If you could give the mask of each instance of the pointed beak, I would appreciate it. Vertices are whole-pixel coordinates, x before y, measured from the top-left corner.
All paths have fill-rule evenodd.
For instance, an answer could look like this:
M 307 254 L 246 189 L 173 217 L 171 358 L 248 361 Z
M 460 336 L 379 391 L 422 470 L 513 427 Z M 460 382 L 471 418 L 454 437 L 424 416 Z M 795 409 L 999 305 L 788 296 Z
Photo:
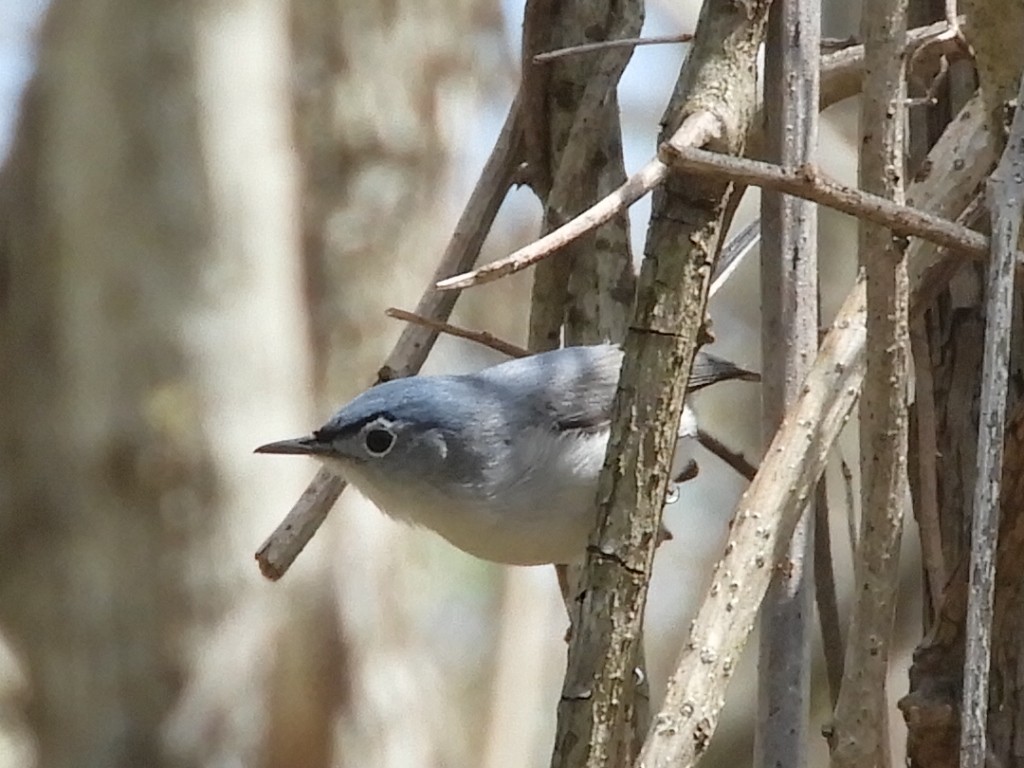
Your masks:
M 331 445 L 319 441 L 314 437 L 309 436 L 275 442 L 256 447 L 254 453 L 277 454 L 320 455 L 332 453 Z

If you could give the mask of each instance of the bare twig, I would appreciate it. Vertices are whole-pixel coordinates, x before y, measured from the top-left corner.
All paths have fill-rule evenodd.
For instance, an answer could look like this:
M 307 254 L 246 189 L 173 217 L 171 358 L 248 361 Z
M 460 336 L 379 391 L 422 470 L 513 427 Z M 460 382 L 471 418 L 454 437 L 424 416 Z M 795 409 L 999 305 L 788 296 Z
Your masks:
M 650 37 L 608 40 L 566 47 L 538 54 L 533 57 L 534 64 L 540 64 L 564 57 L 601 51 L 616 48 L 633 48 L 639 46 L 690 42 L 693 38 L 693 34 L 681 33 L 676 35 L 654 36 Z
M 513 103 L 490 156 L 459 220 L 434 277 L 470 267 L 475 262 L 487 234 L 512 182 L 520 154 L 521 132 L 519 121 L 519 98 Z M 261 572 L 267 579 L 276 580 L 282 577 L 317 530 L 344 489 L 345 482 L 327 470 L 321 468 L 284 520 L 261 545 L 255 556 Z M 413 374 L 421 367 L 437 336 L 436 330 L 410 325 L 402 335 L 378 374 L 378 382 Z M 425 292 L 416 309 L 417 314 L 443 320 L 451 314 L 457 294 L 440 295 L 431 287 Z
M 700 445 L 720 459 L 748 481 L 752 481 L 756 474 L 758 468 L 741 453 L 734 451 L 708 432 L 698 428 L 697 439 Z
M 477 331 L 439 321 L 397 308 L 391 307 L 384 312 L 389 317 L 411 323 L 456 337 L 468 340 L 512 357 L 524 357 L 530 354 L 528 350 L 501 339 L 486 331 Z
M 814 507 L 815 520 L 814 541 L 814 567 L 815 591 L 830 698 L 833 708 L 837 701 L 843 675 L 844 649 L 841 633 L 830 536 L 831 522 L 826 479 L 824 474 L 816 485 Z
M 436 286 L 441 291 L 463 288 L 492 281 L 519 271 L 535 264 L 584 234 L 606 222 L 641 198 L 662 182 L 667 173 L 667 168 L 659 159 L 653 159 L 615 191 L 569 222 L 534 242 L 514 252 L 504 259 L 490 263 L 474 271 L 439 281 Z M 681 126 L 672 139 L 684 146 L 700 146 L 717 137 L 720 130 L 717 118 L 703 111 Z
M 986 745 L 992 614 L 995 589 L 995 559 L 998 531 L 1011 338 L 1016 251 L 1024 205 L 1024 108 L 1024 78 L 1021 78 L 1016 110 L 1003 155 L 988 184 L 992 223 L 992 252 L 986 292 L 986 319 L 977 460 L 978 465 L 974 495 L 964 669 L 963 703 L 961 709 L 960 764 L 966 768 L 983 768 L 987 764 Z
M 844 185 L 829 178 L 809 164 L 794 170 L 784 169 L 772 164 L 734 157 L 690 147 L 678 147 L 666 142 L 660 149 L 660 156 L 676 170 L 713 176 L 797 196 L 888 228 L 896 235 L 920 237 L 941 246 L 956 250 L 977 259 L 988 258 L 989 238 L 954 222 L 862 190 Z
M 774 437 L 788 408 L 799 396 L 802 384 L 818 349 L 818 304 L 817 207 L 805 200 L 766 191 L 761 198 L 762 244 L 761 251 L 762 361 L 762 433 L 766 445 Z M 758 678 L 758 708 L 754 745 L 754 765 L 758 768 L 807 765 L 810 708 L 811 641 L 814 629 L 812 596 L 814 517 L 806 510 L 793 530 L 784 566 L 775 570 L 760 611 Z M 819 0 L 775 0 L 770 14 L 765 60 L 764 101 L 775 107 L 766 111 L 765 144 L 767 157 L 790 169 L 808 164 L 816 146 L 818 133 L 820 6 Z
M 906 457 L 908 442 L 909 294 L 906 255 L 907 243 L 893 236 L 908 233 L 860 219 L 860 254 L 866 273 L 866 369 L 860 414 L 861 532 L 854 562 L 855 598 L 846 647 L 843 679 L 832 723 L 832 768 L 852 768 L 865 765 L 886 768 L 890 765 L 887 688 L 888 662 L 895 612 L 903 512 L 908 496 Z M 859 176 L 861 187 L 900 204 L 904 197 L 905 60 L 899 40 L 906 34 L 907 0 L 865 0 L 861 25 L 866 51 L 864 90 L 861 105 L 862 135 Z
M 600 768 L 622 764 L 608 747 L 608 734 L 619 732 L 633 688 L 633 669 L 641 641 L 642 620 L 663 507 L 669 484 L 672 449 L 705 314 L 711 269 L 724 237 L 723 208 L 705 204 L 708 199 L 726 200 L 731 190 L 728 184 L 712 183 L 701 188 L 670 178 L 663 193 L 656 195 L 631 323 L 625 341 L 620 384 L 613 404 L 609 447 L 598 485 L 598 523 L 590 538 L 581 584 L 579 622 L 575 625 L 558 713 L 553 766 Z M 663 120 L 662 140 L 675 133 L 681 140 L 702 144 L 715 136 L 726 151 L 740 151 L 755 102 L 756 57 L 768 8 L 768 0 L 747 0 L 745 4 L 711 3 L 701 15 L 692 50 L 684 65 Z
M 659 185 L 666 178 L 667 168 L 658 158 L 653 158 L 616 190 L 557 229 L 504 258 L 486 265 L 474 271 L 456 275 L 437 281 L 438 290 L 452 290 L 495 280 L 533 265 L 558 251 L 561 247 L 613 218 Z M 863 46 L 854 46 L 824 57 L 822 69 L 820 109 L 858 93 L 863 63 Z M 946 24 L 940 23 L 910 31 L 905 40 L 906 50 L 914 50 L 924 42 L 945 30 Z M 751 122 L 752 127 L 747 140 L 748 146 L 752 148 L 760 145 L 760 120 L 756 116 Z M 706 133 L 698 143 L 686 137 L 672 137 L 677 143 L 701 146 L 716 135 Z M 717 126 L 710 122 L 699 129 L 717 131 Z
M 456 275 L 437 282 L 436 287 L 443 291 L 463 288 L 492 281 L 529 267 L 551 255 L 570 242 L 608 221 L 659 185 L 667 175 L 668 169 L 659 159 L 653 159 L 643 166 L 640 171 L 630 177 L 623 185 L 569 222 L 532 243 L 514 252 L 505 258 L 486 265 L 472 272 Z M 682 142 L 698 142 L 702 144 L 716 136 L 718 130 L 717 121 L 707 113 L 700 113 L 700 120 L 689 121 L 679 129 L 686 132 L 677 139 Z

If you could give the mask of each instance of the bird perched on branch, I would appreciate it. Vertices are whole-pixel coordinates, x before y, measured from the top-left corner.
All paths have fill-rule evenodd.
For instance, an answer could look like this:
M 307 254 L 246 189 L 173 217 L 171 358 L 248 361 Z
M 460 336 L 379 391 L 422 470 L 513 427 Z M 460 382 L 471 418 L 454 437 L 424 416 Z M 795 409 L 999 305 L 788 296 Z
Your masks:
M 618 346 L 600 345 L 562 349 L 513 360 L 471 374 L 404 378 L 380 384 L 359 395 L 310 436 L 270 443 L 256 449 L 258 453 L 310 455 L 344 478 L 390 517 L 431 529 L 465 552 L 495 562 L 518 565 L 565 564 L 581 560 L 596 517 L 597 483 L 609 439 L 611 411 L 623 356 Z M 696 354 L 687 393 L 727 379 L 758 380 L 759 375 L 701 351 Z M 679 429 L 680 444 L 696 437 L 696 418 L 687 405 Z M 677 444 L 675 468 L 682 468 L 687 457 Z

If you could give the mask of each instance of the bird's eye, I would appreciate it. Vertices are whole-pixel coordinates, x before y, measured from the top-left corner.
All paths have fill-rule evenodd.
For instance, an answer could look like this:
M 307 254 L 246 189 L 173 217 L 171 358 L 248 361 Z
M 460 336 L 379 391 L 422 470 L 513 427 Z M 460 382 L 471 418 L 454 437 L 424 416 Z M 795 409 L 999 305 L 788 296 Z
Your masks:
M 367 431 L 364 438 L 367 451 L 372 455 L 380 457 L 386 454 L 392 447 L 395 440 L 395 435 L 390 431 L 381 427 L 376 427 Z

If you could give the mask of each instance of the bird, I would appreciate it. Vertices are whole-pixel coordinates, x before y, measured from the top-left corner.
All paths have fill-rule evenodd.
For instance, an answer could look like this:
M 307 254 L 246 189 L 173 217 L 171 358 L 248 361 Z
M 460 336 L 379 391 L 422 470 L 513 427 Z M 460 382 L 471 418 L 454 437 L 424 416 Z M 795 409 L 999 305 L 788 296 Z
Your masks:
M 264 444 L 255 449 L 260 454 L 297 454 L 313 457 L 352 485 L 389 517 L 436 532 L 456 547 L 481 559 L 511 565 L 569 564 L 582 560 L 597 513 L 597 481 L 604 461 L 623 352 L 616 344 L 565 347 L 505 362 L 468 374 L 406 377 L 382 383 L 358 395 L 311 435 Z M 696 354 L 687 394 L 726 379 L 759 380 L 758 374 L 700 350 Z M 693 442 L 698 425 L 688 405 L 680 422 L 680 442 Z M 682 452 L 677 451 L 676 467 L 685 464 Z

